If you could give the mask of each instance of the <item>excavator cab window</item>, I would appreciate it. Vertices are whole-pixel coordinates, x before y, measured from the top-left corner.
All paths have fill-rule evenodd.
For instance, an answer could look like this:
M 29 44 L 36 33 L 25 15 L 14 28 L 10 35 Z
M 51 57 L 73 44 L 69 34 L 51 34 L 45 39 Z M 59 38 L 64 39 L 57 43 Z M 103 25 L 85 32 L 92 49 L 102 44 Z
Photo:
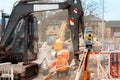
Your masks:
M 24 41 L 25 35 L 25 30 L 24 32 L 25 28 L 24 30 L 25 24 L 26 23 L 19 22 L 19 23 L 14 31 L 13 35 L 11 36 L 11 40 L 13 40 L 13 37 L 14 39 L 17 33 L 17 30 L 21 25 L 22 27 L 19 32 L 17 37 L 18 37 L 16 40 L 16 42 L 13 49 L 13 53 L 14 57 L 20 57 L 22 59 L 18 59 L 21 61 L 23 59 L 23 55 L 25 50 L 24 49 L 25 39 Z
M 11 38 L 9 42 L 8 41 L 8 45 L 13 45 L 12 50 L 12 54 L 13 52 L 12 56 L 12 60 L 15 61 L 19 62 L 22 61 L 26 61 L 35 60 L 37 57 L 37 53 L 38 49 L 37 44 L 38 40 L 38 36 L 37 33 L 38 33 L 37 29 L 38 31 L 37 26 L 37 21 L 36 17 L 29 15 L 31 16 L 26 17 L 25 19 L 21 19 L 18 24 L 10 38 Z

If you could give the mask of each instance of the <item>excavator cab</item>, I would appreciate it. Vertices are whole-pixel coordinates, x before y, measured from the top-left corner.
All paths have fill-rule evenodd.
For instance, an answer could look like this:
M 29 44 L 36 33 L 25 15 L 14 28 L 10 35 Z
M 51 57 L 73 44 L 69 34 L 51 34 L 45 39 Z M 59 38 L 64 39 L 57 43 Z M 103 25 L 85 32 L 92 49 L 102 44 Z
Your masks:
M 22 62 L 25 61 L 23 62 L 34 60 L 37 58 L 37 53 L 38 49 L 37 44 L 38 40 L 38 36 L 37 33 L 38 33 L 37 29 L 38 31 L 37 26 L 37 18 L 35 16 L 31 15 L 30 15 L 24 19 L 26 20 L 22 22 L 22 25 L 21 22 L 18 24 L 18 28 L 21 27 L 20 31 L 19 29 L 18 38 L 16 39 L 16 43 L 14 47 L 15 47 L 17 48 L 13 48 L 13 59 L 17 58 L 15 59 L 20 62 L 21 60 Z M 13 34 L 13 38 L 14 37 L 16 36 L 17 32 L 16 34 L 17 28 L 16 26 L 16 29 Z M 15 33 L 15 36 L 14 35 Z
M 34 60 L 37 58 L 37 53 L 38 49 L 37 44 L 38 40 L 38 36 L 37 33 L 38 33 L 37 29 L 38 31 L 37 26 L 37 19 L 34 15 L 33 17 L 33 14 L 28 15 L 30 16 L 25 17 L 25 18 L 20 20 L 17 25 L 17 27 L 15 27 L 15 29 L 10 36 L 10 40 L 8 42 L 6 46 L 7 47 L 5 51 L 7 51 L 9 53 L 8 58 L 8 59 L 5 60 L 8 61 L 9 61 L 13 63 L 22 62 L 24 62 Z M 6 29 L 7 20 L 9 19 L 9 16 L 6 16 L 5 13 L 2 13 L 2 25 L 1 40 L 3 35 L 4 37 L 4 33 Z M 11 47 L 12 46 L 14 47 Z

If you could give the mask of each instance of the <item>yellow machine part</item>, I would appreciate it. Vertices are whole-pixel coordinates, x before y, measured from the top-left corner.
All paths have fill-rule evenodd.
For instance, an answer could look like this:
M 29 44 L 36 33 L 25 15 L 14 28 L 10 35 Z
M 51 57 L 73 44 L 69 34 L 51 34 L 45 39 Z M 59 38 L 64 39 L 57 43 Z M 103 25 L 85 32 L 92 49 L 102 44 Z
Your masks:
M 67 25 L 66 21 L 63 21 L 62 25 L 61 23 L 61 28 L 59 34 L 58 32 L 57 38 L 53 45 L 55 51 L 57 51 L 61 50 L 63 46 L 63 41 L 64 43 L 63 39 L 65 34 L 65 29 Z
M 85 34 L 86 40 L 86 41 L 91 40 L 92 42 L 93 34 L 89 34 L 91 35 L 90 37 L 88 33 Z
M 88 34 L 85 34 L 86 41 L 88 41 Z
M 63 42 L 59 39 L 57 39 L 53 46 L 55 51 L 57 51 L 61 50 L 63 46 Z

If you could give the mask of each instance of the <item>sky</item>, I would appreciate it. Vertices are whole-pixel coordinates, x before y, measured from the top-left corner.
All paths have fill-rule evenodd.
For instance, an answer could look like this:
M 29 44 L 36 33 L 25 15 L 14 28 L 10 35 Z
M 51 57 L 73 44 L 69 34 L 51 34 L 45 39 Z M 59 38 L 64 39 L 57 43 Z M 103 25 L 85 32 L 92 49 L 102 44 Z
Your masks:
M 105 4 L 104 10 L 105 8 L 104 13 L 104 19 L 107 20 L 120 20 L 120 8 L 119 10 L 120 6 L 120 0 L 104 0 L 104 6 Z M 13 6 L 13 5 L 16 1 L 20 1 L 18 0 L 0 0 L 0 10 L 3 9 L 4 11 L 5 12 L 9 14 L 11 13 Z M 102 1 L 103 0 L 101 0 L 101 1 Z M 101 4 L 101 6 L 102 6 L 102 5 Z M 0 14 L 0 16 L 1 16 L 1 15 Z
M 5 13 L 9 13 L 10 14 L 12 10 L 13 6 L 13 5 L 16 1 L 20 1 L 18 0 L 0 0 L 0 10 L 3 9 Z
M 120 6 L 120 0 L 104 0 L 105 3 L 103 4 L 105 5 L 104 8 L 105 9 L 104 12 L 104 16 L 105 20 L 120 20 L 120 8 L 119 10 Z

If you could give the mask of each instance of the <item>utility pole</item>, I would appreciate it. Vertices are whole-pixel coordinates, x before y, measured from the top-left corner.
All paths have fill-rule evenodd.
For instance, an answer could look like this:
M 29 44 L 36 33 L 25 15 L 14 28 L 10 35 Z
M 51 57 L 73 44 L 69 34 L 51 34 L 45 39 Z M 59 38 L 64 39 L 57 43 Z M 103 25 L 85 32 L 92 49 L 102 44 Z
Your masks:
M 104 51 L 104 31 L 105 27 L 104 20 L 104 0 L 101 2 L 103 2 L 102 13 L 103 11 L 102 16 L 102 51 Z
M 104 51 L 104 31 L 105 27 L 104 20 L 104 0 L 102 0 L 102 50 L 100 51 Z M 97 70 L 98 74 L 98 78 L 100 77 L 99 74 L 100 74 L 99 70 L 100 71 L 99 69 L 100 65 L 98 63 Z M 104 58 L 103 55 L 104 56 L 102 52 L 102 59 L 103 61 L 104 59 Z M 100 55 L 101 55 L 100 53 L 99 56 Z M 101 57 L 101 56 L 100 56 L 100 57 Z

